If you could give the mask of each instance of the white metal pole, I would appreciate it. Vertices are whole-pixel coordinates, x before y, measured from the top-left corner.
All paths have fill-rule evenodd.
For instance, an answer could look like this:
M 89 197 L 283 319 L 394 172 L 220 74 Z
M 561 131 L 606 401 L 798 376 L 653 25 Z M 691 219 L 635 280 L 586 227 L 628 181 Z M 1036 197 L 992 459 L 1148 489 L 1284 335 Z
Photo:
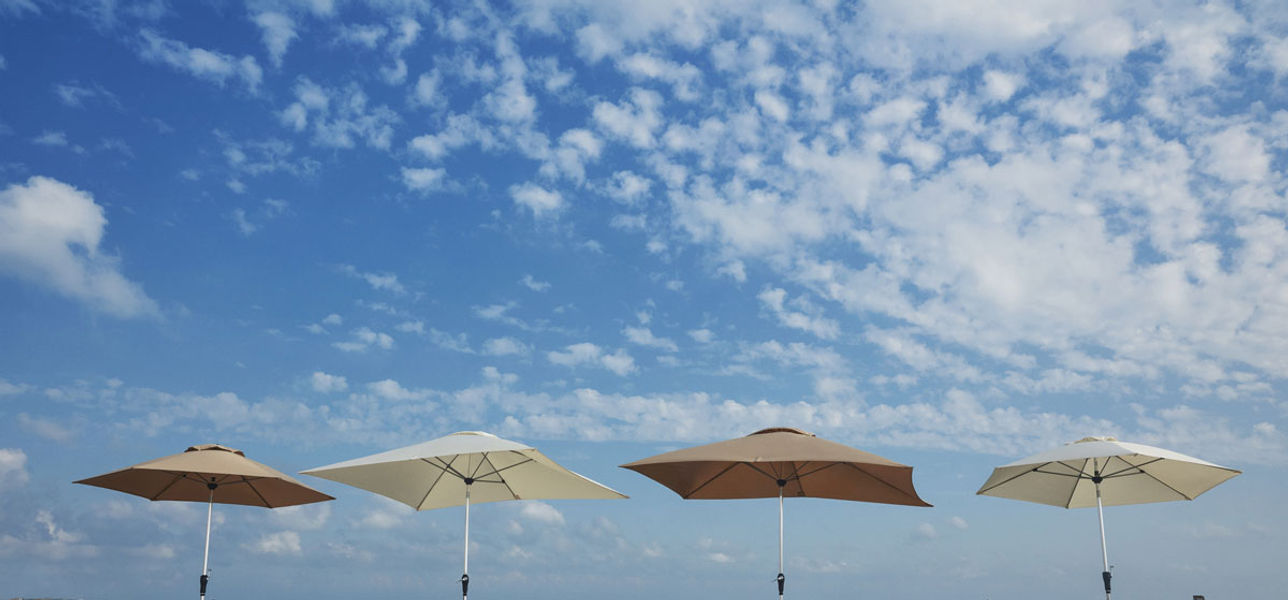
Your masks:
M 208 579 L 208 566 L 211 526 L 213 511 L 213 498 L 216 484 L 207 484 L 210 490 L 208 504 L 208 514 L 205 541 L 205 547 L 203 561 L 203 568 L 200 584 L 200 598 L 204 600 L 206 594 L 206 590 Z
M 783 547 L 784 537 L 784 515 L 783 504 L 784 482 L 780 481 L 779 490 L 779 553 L 778 560 L 779 572 L 777 578 L 779 593 L 779 600 L 782 600 L 785 577 L 783 570 L 783 558 L 784 552 Z
M 465 533 L 464 564 L 463 575 L 461 580 L 462 586 L 463 600 L 466 600 L 468 596 L 468 585 L 469 581 L 468 572 L 469 542 L 470 501 L 470 493 L 472 481 L 467 479 L 465 487 Z
M 1106 600 L 1110 600 L 1110 574 L 1109 565 L 1107 557 L 1107 545 L 1105 535 L 1105 531 L 1103 513 L 1103 507 L 1100 486 L 1100 478 L 1098 474 L 1093 480 L 1095 486 L 1102 548 L 1103 569 L 1102 576 L 1105 586 Z

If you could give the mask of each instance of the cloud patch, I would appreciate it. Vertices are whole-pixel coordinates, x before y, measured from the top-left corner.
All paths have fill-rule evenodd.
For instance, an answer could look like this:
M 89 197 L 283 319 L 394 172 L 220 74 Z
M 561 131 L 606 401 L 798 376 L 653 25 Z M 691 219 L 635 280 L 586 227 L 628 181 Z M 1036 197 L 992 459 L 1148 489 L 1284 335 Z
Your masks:
M 0 192 L 0 272 L 81 302 L 96 311 L 120 318 L 156 317 L 160 314 L 156 302 L 147 296 L 140 285 L 127 279 L 121 271 L 120 259 L 105 252 L 100 248 L 108 223 L 103 208 L 86 192 L 51 178 L 35 176 L 23 184 L 13 184 Z

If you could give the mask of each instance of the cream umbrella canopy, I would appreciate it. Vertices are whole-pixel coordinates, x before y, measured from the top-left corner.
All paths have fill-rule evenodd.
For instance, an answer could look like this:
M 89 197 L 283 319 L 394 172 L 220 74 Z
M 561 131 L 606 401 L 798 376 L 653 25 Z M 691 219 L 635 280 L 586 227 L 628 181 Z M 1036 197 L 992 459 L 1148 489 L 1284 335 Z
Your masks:
M 1122 442 L 1112 437 L 1087 437 L 1058 448 L 1030 456 L 996 468 L 976 494 L 1014 499 L 1068 508 L 1098 507 L 1103 566 L 1102 576 L 1107 600 L 1111 597 L 1111 576 L 1107 554 L 1103 513 L 1103 505 L 1125 505 L 1195 499 L 1204 492 L 1240 474 L 1238 470 L 1225 467 L 1172 451 L 1136 443 Z
M 209 578 L 208 573 L 211 524 L 214 503 L 256 506 L 275 508 L 327 501 L 335 499 L 311 488 L 285 474 L 246 457 L 242 451 L 216 444 L 190 446 L 183 453 L 167 456 L 101 475 L 73 482 L 129 493 L 152 500 L 206 502 L 208 507 L 202 574 L 200 580 L 200 598 L 205 598 Z
M 784 594 L 785 578 L 783 571 L 783 497 L 811 497 L 926 507 L 932 506 L 918 496 L 911 478 L 913 468 L 858 449 L 820 438 L 798 429 L 780 427 L 764 429 L 744 437 L 673 451 L 620 466 L 640 473 L 671 489 L 685 499 L 714 499 L 779 498 L 779 572 L 776 578 L 780 600 Z
M 425 442 L 364 457 L 307 470 L 302 473 L 346 484 L 385 496 L 409 506 L 417 511 L 465 505 L 465 532 L 464 571 L 461 579 L 463 599 L 468 597 L 469 524 L 471 504 L 511 500 L 540 499 L 622 499 L 626 496 L 559 465 L 531 446 L 501 438 L 485 432 L 463 431 Z

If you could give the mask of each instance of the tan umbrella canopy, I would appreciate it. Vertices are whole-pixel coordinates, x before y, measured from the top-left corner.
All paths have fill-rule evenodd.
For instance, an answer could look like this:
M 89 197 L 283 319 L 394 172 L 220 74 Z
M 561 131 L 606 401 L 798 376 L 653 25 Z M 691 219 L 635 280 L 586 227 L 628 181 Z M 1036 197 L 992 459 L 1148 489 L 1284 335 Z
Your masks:
M 1087 437 L 1058 448 L 1030 456 L 996 468 L 976 494 L 1014 499 L 1068 508 L 1097 507 L 1098 511 L 1104 568 L 1102 576 L 1107 600 L 1111 594 L 1111 577 L 1107 556 L 1103 512 L 1103 505 L 1124 505 L 1194 499 L 1210 489 L 1240 474 L 1238 470 L 1225 467 L 1172 451 L 1136 443 L 1122 442 L 1112 437 Z
M 160 458 L 108 473 L 74 482 L 119 491 L 154 500 L 204 502 L 209 504 L 202 575 L 200 581 L 200 597 L 204 599 L 208 581 L 210 527 L 214 503 L 258 506 L 274 508 L 334 500 L 331 496 L 321 493 L 278 471 L 246 457 L 242 451 L 216 444 L 190 446 L 185 452 Z
M 468 597 L 469 519 L 472 494 L 474 503 L 529 499 L 622 499 L 626 496 L 559 465 L 531 446 L 478 431 L 463 431 L 425 442 L 335 464 L 306 470 L 302 473 L 346 484 L 388 497 L 418 510 L 424 510 L 465 505 L 465 535 L 464 572 L 460 580 L 463 598 Z
M 785 584 L 783 569 L 783 497 L 809 497 L 926 507 L 932 506 L 919 497 L 912 483 L 912 468 L 870 453 L 824 439 L 797 429 L 780 427 L 761 430 L 744 437 L 669 452 L 622 465 L 657 481 L 686 499 L 710 499 L 779 498 L 779 572 L 777 579 L 780 600 Z

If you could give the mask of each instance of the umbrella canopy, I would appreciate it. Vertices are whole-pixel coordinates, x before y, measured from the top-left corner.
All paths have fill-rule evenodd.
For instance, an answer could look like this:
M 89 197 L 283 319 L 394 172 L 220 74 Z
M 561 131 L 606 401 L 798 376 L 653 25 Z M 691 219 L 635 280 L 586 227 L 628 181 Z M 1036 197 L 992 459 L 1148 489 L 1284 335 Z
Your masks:
M 203 502 L 208 503 L 208 513 L 202 574 L 200 578 L 200 598 L 205 598 L 209 578 L 208 574 L 210 533 L 214 503 L 257 506 L 274 508 L 334 500 L 331 496 L 321 493 L 278 471 L 246 457 L 242 451 L 217 444 L 193 445 L 181 453 L 160 458 L 101 475 L 73 482 L 129 493 L 152 500 Z
M 780 600 L 784 593 L 783 552 L 783 497 L 810 497 L 926 507 L 932 506 L 919 497 L 913 486 L 911 467 L 792 428 L 767 428 L 744 437 L 669 452 L 622 465 L 657 481 L 686 499 L 734 499 L 779 497 L 779 574 L 776 578 Z
M 977 493 L 1069 508 L 1096 507 L 1096 485 L 1103 490 L 1102 504 L 1112 506 L 1194 499 L 1219 484 L 1238 475 L 1239 471 L 1165 449 L 1103 437 L 1089 437 L 1054 449 L 1027 457 L 995 469 Z
M 1103 513 L 1103 505 L 1124 505 L 1194 499 L 1210 489 L 1240 474 L 1238 470 L 1225 467 L 1172 451 L 1136 443 L 1122 442 L 1112 437 L 1087 437 L 1054 449 L 1027 457 L 995 469 L 976 494 L 1015 499 L 1067 508 L 1098 507 L 1103 565 L 1102 577 L 1107 600 L 1111 595 L 1111 576 L 1107 554 Z
M 789 428 L 768 428 L 743 437 L 669 452 L 622 465 L 657 481 L 686 499 L 735 499 L 777 497 L 810 497 L 916 506 L 931 506 L 919 497 L 913 486 L 910 467 L 867 452 L 817 437 L 801 430 Z
M 468 486 L 473 504 L 509 500 L 534 499 L 619 499 L 625 496 L 559 465 L 531 446 L 500 438 L 485 432 L 468 431 L 454 433 L 437 439 L 360 458 L 306 470 L 302 473 L 350 485 L 388 497 L 418 510 L 424 510 L 464 505 Z
M 346 484 L 388 497 L 419 510 L 465 505 L 465 570 L 461 579 L 463 598 L 468 596 L 469 508 L 472 503 L 530 499 L 622 499 L 626 496 L 562 467 L 531 446 L 500 438 L 485 432 L 463 431 L 422 443 L 330 465 L 306 470 L 302 473 Z
M 101 487 L 140 496 L 152 500 L 187 501 L 258 506 L 273 508 L 327 501 L 334 498 L 309 487 L 289 476 L 263 464 L 247 458 L 242 451 L 216 444 L 190 446 L 185 452 L 156 459 L 105 474 L 77 481 L 75 483 Z M 217 492 L 211 501 L 211 483 Z

